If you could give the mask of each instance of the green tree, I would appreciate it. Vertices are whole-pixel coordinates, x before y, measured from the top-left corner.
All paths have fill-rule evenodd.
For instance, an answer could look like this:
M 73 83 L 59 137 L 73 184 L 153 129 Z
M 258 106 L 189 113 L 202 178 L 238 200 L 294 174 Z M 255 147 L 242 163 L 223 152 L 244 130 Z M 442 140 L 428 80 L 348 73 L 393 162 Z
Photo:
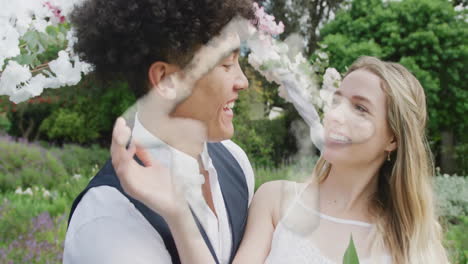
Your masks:
M 466 174 L 468 165 L 466 147 L 468 143 L 466 117 L 468 113 L 467 65 L 468 59 L 468 36 L 467 9 L 458 10 L 447 0 L 412 0 L 392 1 L 370 0 L 353 0 L 349 9 L 338 12 L 334 20 L 325 25 L 321 31 L 322 43 L 326 52 L 330 54 L 330 65 L 342 72 L 346 71 L 346 67 L 359 57 L 365 55 L 377 56 L 384 60 L 398 62 L 404 65 L 419 79 L 426 91 L 429 117 L 428 129 L 433 150 L 443 170 L 450 173 L 457 171 Z M 454 163 L 458 156 L 458 164 Z

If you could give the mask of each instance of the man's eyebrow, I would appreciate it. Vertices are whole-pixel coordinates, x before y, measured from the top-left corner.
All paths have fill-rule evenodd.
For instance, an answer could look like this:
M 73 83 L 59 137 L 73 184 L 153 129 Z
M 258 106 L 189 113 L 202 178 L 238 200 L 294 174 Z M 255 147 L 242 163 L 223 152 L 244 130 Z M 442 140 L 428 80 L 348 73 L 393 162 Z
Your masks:
M 237 48 L 231 49 L 223 53 L 220 60 L 217 62 L 219 63 L 226 59 L 230 59 L 233 56 L 235 56 L 240 53 L 240 49 L 238 46 Z
M 239 48 L 235 48 L 237 49 L 232 49 L 234 50 L 230 51 L 229 55 L 224 58 L 225 59 L 233 59 L 237 57 L 240 53 L 240 49 Z

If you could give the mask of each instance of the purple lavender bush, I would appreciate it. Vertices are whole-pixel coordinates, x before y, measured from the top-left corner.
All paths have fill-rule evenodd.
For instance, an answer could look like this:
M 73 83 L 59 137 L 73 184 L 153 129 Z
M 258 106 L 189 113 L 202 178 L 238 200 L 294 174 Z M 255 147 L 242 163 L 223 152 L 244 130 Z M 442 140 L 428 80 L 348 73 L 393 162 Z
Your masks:
M 63 242 L 66 226 L 66 215 L 64 214 L 61 216 L 53 219 L 47 211 L 31 219 L 27 232 L 18 236 L 17 238 L 5 244 L 0 237 L 0 263 L 62 263 Z

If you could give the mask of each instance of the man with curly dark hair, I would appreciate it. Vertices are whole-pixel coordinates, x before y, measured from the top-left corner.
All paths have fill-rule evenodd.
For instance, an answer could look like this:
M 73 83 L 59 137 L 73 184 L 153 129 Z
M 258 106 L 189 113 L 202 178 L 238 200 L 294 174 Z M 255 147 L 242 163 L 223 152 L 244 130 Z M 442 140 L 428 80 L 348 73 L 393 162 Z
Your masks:
M 201 193 L 204 199 L 201 207 L 191 203 L 194 216 L 204 240 L 219 263 L 230 263 L 238 248 L 244 232 L 247 212 L 254 190 L 253 170 L 244 151 L 229 139 L 233 136 L 232 109 L 240 91 L 248 88 L 248 82 L 239 65 L 238 39 L 220 37 L 224 27 L 236 17 L 253 19 L 252 0 L 109 0 L 86 0 L 75 8 L 70 17 L 78 39 L 74 49 L 82 59 L 94 65 L 96 74 L 105 80 L 120 79 L 127 81 L 137 96 L 141 97 L 131 133 L 133 138 L 146 147 L 152 157 L 170 167 L 175 163 L 183 165 L 187 177 L 202 177 Z M 127 192 L 116 176 L 112 161 L 108 161 L 73 203 L 65 242 L 64 263 L 180 263 L 179 253 L 168 225 L 161 216 Z M 218 38 L 218 43 L 227 43 L 228 53 L 190 82 L 190 92 L 185 94 L 172 86 L 180 86 L 170 80 L 187 80 L 187 73 L 195 72 L 202 62 L 197 57 L 200 53 L 209 55 L 213 40 Z

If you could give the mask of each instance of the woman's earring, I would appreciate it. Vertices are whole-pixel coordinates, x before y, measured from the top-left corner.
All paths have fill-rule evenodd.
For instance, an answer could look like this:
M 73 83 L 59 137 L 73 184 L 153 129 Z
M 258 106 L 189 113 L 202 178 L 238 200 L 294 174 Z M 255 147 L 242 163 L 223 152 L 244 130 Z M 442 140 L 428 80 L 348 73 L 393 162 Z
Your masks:
M 390 155 L 391 153 L 389 150 L 387 157 L 387 161 L 391 161 Z

